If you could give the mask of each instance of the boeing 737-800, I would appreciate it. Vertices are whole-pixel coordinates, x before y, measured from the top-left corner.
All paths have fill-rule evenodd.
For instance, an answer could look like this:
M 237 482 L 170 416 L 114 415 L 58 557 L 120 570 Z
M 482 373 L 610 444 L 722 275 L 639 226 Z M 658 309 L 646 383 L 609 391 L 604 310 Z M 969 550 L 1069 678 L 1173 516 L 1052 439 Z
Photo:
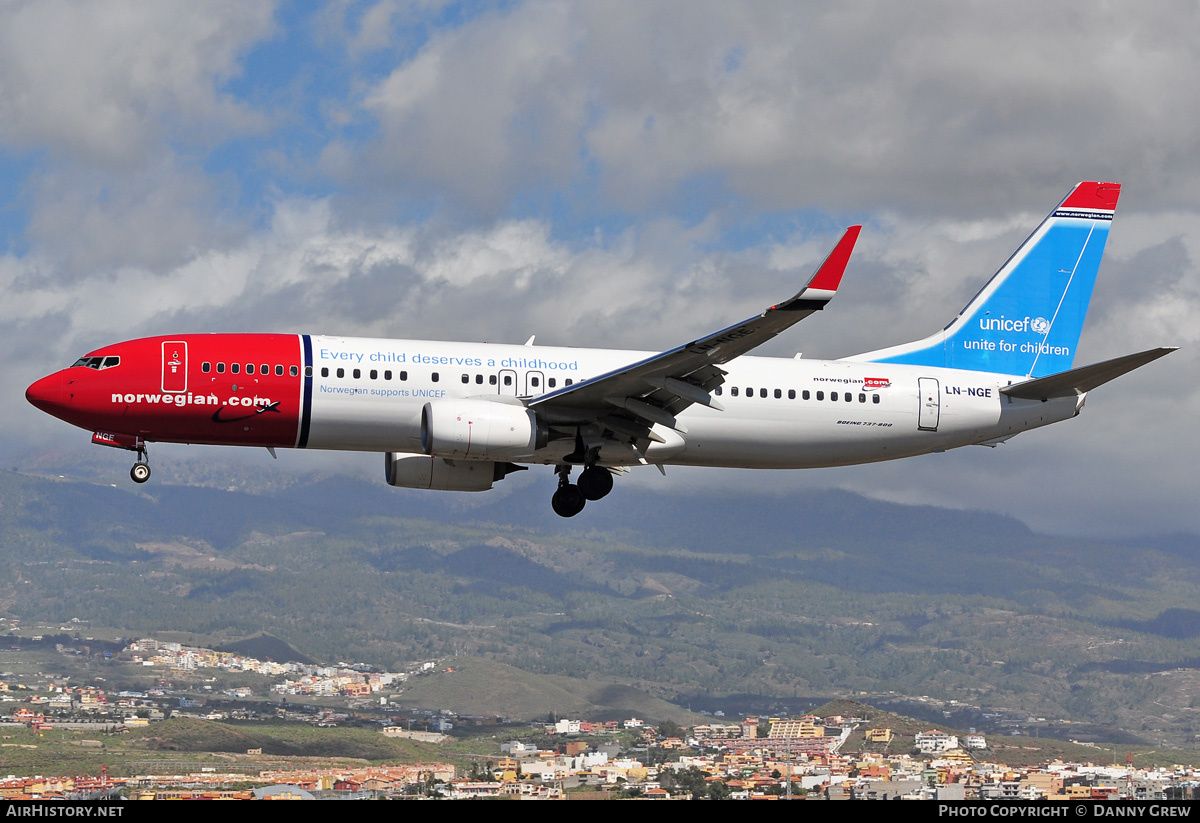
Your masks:
M 1077 416 L 1089 390 L 1174 350 L 1159 348 L 1076 369 L 1072 364 L 1121 187 L 1114 183 L 1084 182 L 1075 187 L 950 324 L 927 339 L 831 361 L 751 357 L 748 353 L 825 305 L 836 293 L 861 227 L 850 227 L 798 294 L 749 319 L 662 353 L 416 340 L 362 339 L 303 334 L 190 334 L 139 339 L 100 348 L 28 387 L 27 398 L 36 407 L 93 433 L 92 442 L 137 452 L 133 481 L 148 480 L 147 444 L 153 441 L 285 448 L 383 451 L 387 483 L 410 488 L 481 492 L 525 464 L 553 465 L 559 481 L 551 502 L 556 513 L 569 518 L 611 491 L 614 475 L 638 465 L 792 469 L 837 466 L 895 459 L 973 444 L 994 445 L 1024 431 Z

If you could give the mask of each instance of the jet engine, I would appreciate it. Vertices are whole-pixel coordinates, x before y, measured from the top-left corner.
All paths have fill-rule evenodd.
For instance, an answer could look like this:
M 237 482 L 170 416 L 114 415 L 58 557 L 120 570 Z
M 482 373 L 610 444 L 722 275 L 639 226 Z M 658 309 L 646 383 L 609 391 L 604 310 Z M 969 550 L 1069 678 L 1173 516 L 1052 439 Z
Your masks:
M 453 491 L 485 491 L 491 489 L 494 482 L 514 471 L 524 470 L 524 467 L 510 463 L 476 460 L 464 460 L 454 461 L 432 456 L 399 452 L 385 453 L 385 477 L 389 485 L 398 487 Z
M 437 457 L 480 460 L 527 458 L 548 443 L 549 431 L 532 411 L 522 406 L 481 399 L 447 399 L 428 403 L 422 410 L 421 441 L 425 453 Z

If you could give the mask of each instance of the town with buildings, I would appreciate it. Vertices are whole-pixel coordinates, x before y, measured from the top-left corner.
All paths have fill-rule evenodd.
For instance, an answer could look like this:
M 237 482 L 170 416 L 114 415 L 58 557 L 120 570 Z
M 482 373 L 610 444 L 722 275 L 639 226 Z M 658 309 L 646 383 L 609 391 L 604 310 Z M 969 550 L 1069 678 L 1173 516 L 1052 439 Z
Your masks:
M 0 780 L 0 798 L 8 800 L 95 797 L 135 799 L 480 798 L 549 799 L 877 799 L 1067 801 L 1191 799 L 1200 782 L 1200 771 L 1189 766 L 1135 768 L 1130 761 L 1117 766 L 1098 748 L 1095 762 L 1056 761 L 1018 767 L 1005 764 L 985 735 L 934 728 L 901 730 L 863 712 L 856 714 L 723 718 L 685 727 L 671 721 L 558 719 L 537 724 L 436 712 L 400 711 L 387 697 L 412 677 L 454 671 L 447 661 L 424 661 L 403 672 L 380 672 L 357 663 L 328 666 L 274 662 L 175 643 L 139 638 L 119 653 L 131 664 L 160 672 L 163 686 L 141 692 L 108 692 L 102 685 L 0 680 L 0 698 L 7 706 L 0 728 L 28 730 L 34 738 L 5 733 L 0 745 L 35 749 L 54 730 L 76 734 L 73 746 L 100 748 L 107 739 L 172 721 L 235 725 L 271 720 L 305 722 L 318 727 L 364 726 L 387 738 L 412 740 L 438 747 L 483 726 L 495 742 L 485 753 L 410 763 L 229 770 L 208 766 L 198 770 L 134 773 L 113 764 L 92 775 L 9 775 Z M 169 676 L 204 669 L 262 674 L 270 685 L 258 695 L 245 686 L 186 696 L 171 688 Z M 297 699 L 344 698 L 343 709 L 299 703 Z

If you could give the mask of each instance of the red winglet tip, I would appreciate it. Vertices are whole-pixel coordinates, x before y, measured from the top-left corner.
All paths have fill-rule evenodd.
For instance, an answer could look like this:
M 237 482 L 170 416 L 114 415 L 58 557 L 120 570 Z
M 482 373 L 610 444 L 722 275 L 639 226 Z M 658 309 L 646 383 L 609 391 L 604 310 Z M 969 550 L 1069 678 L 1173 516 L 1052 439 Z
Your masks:
M 848 228 L 839 241 L 808 284 L 808 288 L 835 292 L 839 286 L 862 226 L 856 225 Z

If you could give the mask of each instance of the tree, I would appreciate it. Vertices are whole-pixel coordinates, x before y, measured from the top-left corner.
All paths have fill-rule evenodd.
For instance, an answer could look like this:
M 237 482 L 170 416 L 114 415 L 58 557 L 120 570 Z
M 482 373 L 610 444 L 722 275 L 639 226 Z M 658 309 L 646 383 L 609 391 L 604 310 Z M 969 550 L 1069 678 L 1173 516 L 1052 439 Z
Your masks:
M 686 730 L 677 723 L 671 720 L 667 720 L 660 723 L 658 727 L 658 733 L 661 738 L 678 738 L 683 739 L 686 735 Z
M 707 795 L 706 773 L 696 767 L 691 767 L 687 769 L 663 769 L 660 774 L 660 785 L 673 793 L 690 794 L 693 799 L 700 799 Z
M 708 785 L 708 798 L 711 800 L 726 800 L 730 799 L 732 792 L 725 782 L 721 781 L 716 781 Z

